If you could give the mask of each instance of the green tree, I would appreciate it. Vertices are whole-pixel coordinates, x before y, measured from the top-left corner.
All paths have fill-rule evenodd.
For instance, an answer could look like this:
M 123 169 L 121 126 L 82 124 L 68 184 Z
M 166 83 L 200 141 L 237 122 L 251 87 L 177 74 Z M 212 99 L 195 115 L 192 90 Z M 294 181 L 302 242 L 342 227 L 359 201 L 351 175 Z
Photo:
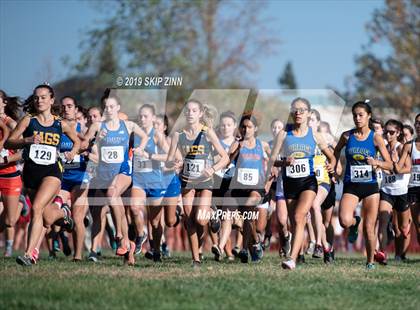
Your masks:
M 387 0 L 383 8 L 375 10 L 372 19 L 367 25 L 370 41 L 364 52 L 356 58 L 357 69 L 354 75 L 353 92 L 353 98 L 375 98 L 384 107 L 397 107 L 400 114 L 406 116 L 414 109 L 419 108 L 420 88 L 420 77 L 419 73 L 420 65 L 420 2 L 416 0 Z M 390 53 L 385 57 L 376 56 L 372 48 L 381 43 L 389 47 Z
M 287 89 L 297 89 L 297 83 L 296 83 L 294 74 L 291 62 L 289 60 L 286 65 L 282 75 L 279 77 L 278 82 L 281 87 Z
M 75 77 L 94 77 L 104 88 L 111 85 L 101 78 L 105 75 L 114 74 L 114 79 L 122 71 L 127 74 L 163 76 L 183 76 L 183 88 L 169 88 L 168 95 L 169 100 L 182 101 L 193 89 L 244 86 L 252 86 L 252 82 L 247 79 L 258 68 L 258 61 L 271 52 L 278 42 L 271 34 L 262 16 L 264 5 L 258 2 L 237 2 L 217 0 L 202 1 L 188 0 L 183 1 L 147 0 L 142 2 L 132 1 L 102 1 L 98 7 L 106 16 L 103 22 L 103 26 L 95 27 L 89 31 L 81 46 L 84 51 L 79 61 L 73 68 Z M 109 52 L 115 53 L 114 60 L 109 58 Z

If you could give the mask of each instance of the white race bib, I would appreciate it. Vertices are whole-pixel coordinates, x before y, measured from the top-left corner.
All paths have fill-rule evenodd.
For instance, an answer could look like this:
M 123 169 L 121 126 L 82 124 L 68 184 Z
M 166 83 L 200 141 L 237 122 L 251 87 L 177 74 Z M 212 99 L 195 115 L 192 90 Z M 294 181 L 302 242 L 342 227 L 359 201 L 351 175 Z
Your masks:
M 384 174 L 383 177 L 384 175 L 383 182 L 387 185 L 389 185 L 394 183 L 398 180 L 400 179 L 397 175 L 393 174 Z
M 416 186 L 420 186 L 420 165 L 413 165 L 411 171 L 411 175 L 410 184 Z
M 183 169 L 183 174 L 189 177 L 196 178 L 200 177 L 205 168 L 205 160 L 203 159 L 185 159 Z
M 372 181 L 372 166 L 370 165 L 356 165 L 358 166 L 351 165 L 350 168 L 351 178 L 351 182 L 355 183 L 359 183 L 368 182 Z
M 48 145 L 38 144 L 33 144 L 30 146 L 29 157 L 30 159 L 37 164 L 42 165 L 50 165 L 55 163 L 56 161 L 57 155 L 57 151 L 56 147 Z
M 123 146 L 105 146 L 101 147 L 101 160 L 106 163 L 122 163 L 124 160 L 124 150 Z
M 238 171 L 238 177 L 237 181 L 242 184 L 245 185 L 253 186 L 258 184 L 259 178 L 259 173 L 258 169 L 244 168 L 239 168 Z
M 81 158 L 79 154 L 75 155 L 73 159 L 74 160 L 68 161 L 66 158 L 64 153 L 60 153 L 60 157 L 64 165 L 64 168 L 67 169 L 76 169 L 80 168 L 80 166 Z
M 144 157 L 137 156 L 135 155 L 133 159 L 133 171 L 136 172 L 145 173 L 152 172 L 153 170 L 152 164 L 152 160 L 144 158 Z
M 291 165 L 286 167 L 286 176 L 290 178 L 297 178 L 306 177 L 310 175 L 309 159 L 307 158 L 304 158 L 300 159 L 295 159 L 294 163 Z

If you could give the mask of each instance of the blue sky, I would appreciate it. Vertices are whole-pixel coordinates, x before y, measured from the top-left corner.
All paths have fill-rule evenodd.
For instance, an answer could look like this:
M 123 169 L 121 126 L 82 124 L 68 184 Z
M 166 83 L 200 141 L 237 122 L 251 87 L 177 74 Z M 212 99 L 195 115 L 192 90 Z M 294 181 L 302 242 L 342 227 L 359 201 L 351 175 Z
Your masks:
M 369 20 L 374 9 L 383 6 L 383 1 L 334 1 L 267 1 L 268 7 L 264 14 L 270 22 L 269 26 L 282 42 L 275 54 L 260 61 L 260 69 L 253 78 L 259 88 L 278 88 L 277 79 L 287 61 L 292 61 L 299 88 L 323 88 L 329 85 L 343 89 L 345 77 L 352 74 L 355 68 L 354 57 L 369 40 L 364 26 Z M 52 0 L 34 1 L 16 1 L 2 0 L 0 4 L 0 88 L 12 95 L 28 96 L 35 85 L 44 81 L 47 77 L 53 81 L 57 81 L 67 76 L 68 70 L 62 63 L 61 58 L 68 55 L 75 61 L 80 53 L 79 44 L 82 33 L 102 17 L 89 3 L 80 1 L 56 1 Z M 380 53 L 386 53 L 386 47 L 380 47 L 376 50 Z M 49 69 L 44 70 L 49 63 Z

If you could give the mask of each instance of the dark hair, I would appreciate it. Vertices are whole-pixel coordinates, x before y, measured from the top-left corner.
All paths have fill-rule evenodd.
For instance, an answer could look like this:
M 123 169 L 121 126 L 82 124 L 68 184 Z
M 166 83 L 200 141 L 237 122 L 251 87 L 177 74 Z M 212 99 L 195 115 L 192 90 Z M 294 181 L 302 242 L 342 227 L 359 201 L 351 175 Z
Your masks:
M 236 115 L 233 113 L 235 112 L 230 111 L 226 111 L 224 112 L 220 115 L 219 120 L 220 121 L 224 118 L 230 118 L 234 121 L 235 125 L 237 122 Z
M 371 130 L 373 130 L 372 115 L 372 110 L 370 105 L 365 101 L 359 101 L 355 103 L 354 103 L 352 107 L 352 113 L 354 113 L 355 109 L 360 108 L 364 109 L 367 113 L 371 115 L 371 120 L 370 118 L 369 123 L 368 125 Z
M 50 85 L 46 84 L 41 84 L 37 86 L 36 86 L 33 91 L 33 95 L 35 95 L 37 90 L 43 88 L 48 89 L 50 94 L 51 98 L 55 98 L 55 94 L 53 89 Z
M 95 109 L 96 110 L 100 113 L 101 117 L 102 116 L 102 112 L 103 113 L 101 108 L 96 106 L 91 106 L 93 107 L 89 107 L 87 110 L 87 113 L 91 112 L 90 111 Z
M 403 126 L 403 130 L 404 129 L 410 130 L 409 131 L 411 134 L 412 135 L 414 134 L 414 130 L 413 127 L 407 124 L 404 124 Z
M 384 124 L 382 120 L 376 118 L 371 120 L 372 124 L 378 124 L 383 128 L 384 128 Z
M 396 127 L 400 132 L 399 136 L 397 138 L 398 141 L 401 142 L 402 142 L 404 138 L 403 129 L 403 124 L 399 121 L 394 119 L 390 119 L 385 123 L 385 127 L 389 125 L 392 126 Z
M 105 110 L 105 104 L 106 100 L 111 99 L 113 99 L 117 101 L 118 105 L 121 105 L 121 101 L 119 97 L 115 94 L 112 94 L 111 96 L 111 90 L 113 89 L 107 88 L 106 88 L 102 97 L 101 98 L 101 106 L 102 110 Z
M 321 121 L 321 116 L 319 111 L 315 109 L 311 109 L 310 112 L 310 113 L 315 114 L 317 121 Z
M 241 127 L 246 119 L 247 120 L 248 120 L 252 122 L 255 127 L 259 126 L 258 125 L 258 122 L 255 116 L 251 114 L 243 114 L 241 118 L 239 123 L 239 127 Z
M 18 97 L 8 97 L 4 90 L 0 90 L 0 96 L 3 100 L 5 104 L 5 114 L 12 119 L 16 121 L 19 119 L 19 108 L 20 106 Z
M 71 99 L 74 103 L 75 106 L 78 106 L 78 104 L 75 98 L 71 96 L 67 95 L 65 96 L 60 99 L 60 103 L 62 104 L 65 99 Z
M 169 136 L 169 121 L 167 115 L 161 114 L 157 115 L 156 114 L 156 118 L 159 118 L 163 120 L 164 125 L 166 128 L 164 132 L 166 136 Z
M 139 111 L 145 108 L 149 109 L 150 111 L 151 109 L 152 115 L 155 115 L 155 107 L 153 105 L 149 104 L 143 104 L 139 109 Z
M 37 113 L 37 109 L 35 107 L 35 101 L 37 100 L 36 95 L 36 91 L 39 89 L 48 89 L 51 99 L 55 99 L 55 96 L 53 88 L 50 85 L 46 84 L 41 84 L 37 86 L 33 89 L 33 94 L 26 99 L 24 105 L 24 111 L 31 114 L 35 114 Z M 51 108 L 51 113 L 55 115 L 60 115 L 60 105 L 57 105 L 54 100 L 54 102 Z
M 419 115 L 418 113 L 414 119 L 415 121 L 419 116 L 420 118 L 420 112 Z
M 293 106 L 296 102 L 300 101 L 304 103 L 307 107 L 307 108 L 310 112 L 311 108 L 311 105 L 308 99 L 302 97 L 298 97 L 292 100 L 294 101 L 291 102 L 291 106 Z

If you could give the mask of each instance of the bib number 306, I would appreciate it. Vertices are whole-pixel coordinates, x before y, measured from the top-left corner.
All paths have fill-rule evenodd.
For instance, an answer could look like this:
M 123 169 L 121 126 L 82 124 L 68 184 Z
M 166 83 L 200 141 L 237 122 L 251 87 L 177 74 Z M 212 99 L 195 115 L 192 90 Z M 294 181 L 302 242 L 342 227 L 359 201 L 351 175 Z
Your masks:
M 291 165 L 286 167 L 286 176 L 292 178 L 297 178 L 306 177 L 310 175 L 309 162 L 310 161 L 306 158 L 302 159 L 295 159 L 294 163 Z

